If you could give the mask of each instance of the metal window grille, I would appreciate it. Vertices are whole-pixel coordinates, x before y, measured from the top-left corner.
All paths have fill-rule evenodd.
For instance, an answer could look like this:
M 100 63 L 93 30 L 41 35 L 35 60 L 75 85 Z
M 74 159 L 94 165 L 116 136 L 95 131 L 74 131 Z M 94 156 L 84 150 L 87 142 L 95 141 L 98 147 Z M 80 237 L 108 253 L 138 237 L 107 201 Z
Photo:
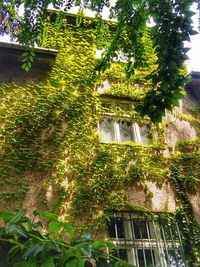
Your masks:
M 113 254 L 133 265 L 140 267 L 148 267 L 152 266 L 159 267 L 186 267 L 181 236 L 177 222 L 173 220 L 173 221 L 169 226 L 169 222 L 158 216 L 158 219 L 154 220 L 152 216 L 143 216 L 131 212 L 127 212 L 113 212 L 108 227 L 108 234 L 111 241 L 115 244 L 117 249 L 113 251 Z

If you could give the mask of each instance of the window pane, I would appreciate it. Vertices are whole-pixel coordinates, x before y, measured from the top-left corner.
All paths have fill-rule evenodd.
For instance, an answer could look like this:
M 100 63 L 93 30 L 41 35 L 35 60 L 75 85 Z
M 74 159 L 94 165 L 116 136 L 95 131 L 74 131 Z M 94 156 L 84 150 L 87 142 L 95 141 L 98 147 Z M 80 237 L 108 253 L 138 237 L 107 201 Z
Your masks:
M 134 230 L 135 238 L 138 239 L 148 239 L 148 234 L 147 230 L 148 231 L 147 227 L 146 222 L 142 221 L 133 221 Z M 149 238 L 150 236 L 150 231 L 149 233 Z
M 123 219 L 119 217 L 115 218 L 113 218 L 111 219 L 109 224 L 108 226 L 108 230 L 109 236 L 110 238 L 114 238 L 118 237 L 119 238 L 123 238 L 125 237 L 124 232 L 124 230 Z
M 102 137 L 105 142 L 110 142 L 115 141 L 114 127 L 113 122 L 111 118 L 104 118 L 100 120 L 99 125 L 99 130 Z
M 148 144 L 152 142 L 152 133 L 150 125 L 146 124 L 142 123 L 144 124 L 139 124 L 141 139 L 142 144 Z
M 154 258 L 154 252 L 146 249 L 143 251 L 142 249 L 138 249 L 137 252 L 138 256 L 139 266 L 142 267 L 149 266 L 147 267 L 154 266 L 153 263 L 155 261 Z M 145 263 L 146 260 L 146 265 Z
M 123 142 L 134 141 L 134 136 L 132 124 L 131 122 L 124 120 L 118 120 L 119 129 L 120 133 L 120 142 Z
M 117 249 L 119 250 L 116 249 L 112 250 L 112 255 L 119 258 L 124 261 L 128 261 L 127 256 L 127 250 L 122 248 Z

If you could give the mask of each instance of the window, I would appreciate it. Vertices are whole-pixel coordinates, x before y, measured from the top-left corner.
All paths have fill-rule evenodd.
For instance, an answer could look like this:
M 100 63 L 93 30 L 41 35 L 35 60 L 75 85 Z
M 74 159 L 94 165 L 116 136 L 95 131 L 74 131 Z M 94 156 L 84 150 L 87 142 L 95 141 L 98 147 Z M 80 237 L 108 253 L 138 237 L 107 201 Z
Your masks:
M 113 251 L 113 254 L 133 265 L 140 267 L 151 267 L 149 266 L 158 267 L 185 267 L 183 250 L 181 237 L 177 221 L 173 221 L 173 224 L 169 226 L 166 220 L 161 219 L 161 218 L 155 221 L 152 217 L 142 217 L 131 212 L 114 212 L 110 220 L 108 228 L 108 233 L 110 240 L 117 246 L 117 250 Z
M 151 143 L 152 139 L 152 131 L 150 123 L 144 122 L 137 122 L 132 119 L 134 116 L 134 109 L 132 101 L 121 101 L 114 99 L 110 99 L 108 100 L 103 100 L 101 104 L 101 108 L 99 112 L 100 113 L 98 127 L 99 132 L 104 142 L 116 142 L 120 143 L 133 142 L 137 142 L 145 145 Z
M 130 121 L 126 119 L 117 119 L 110 117 L 104 117 L 99 120 L 99 130 L 104 142 L 126 142 L 133 141 L 137 142 L 138 140 L 137 136 L 138 126 Z
M 132 122 L 130 119 L 125 118 L 121 118 L 119 119 L 114 117 L 108 116 L 104 116 L 106 117 L 102 117 L 99 119 L 99 123 L 98 125 L 99 131 L 104 142 L 116 142 L 120 143 L 131 142 L 131 141 L 140 143 L 145 145 L 151 143 L 152 139 L 152 135 L 151 128 L 148 124 L 140 123 L 140 124 Z

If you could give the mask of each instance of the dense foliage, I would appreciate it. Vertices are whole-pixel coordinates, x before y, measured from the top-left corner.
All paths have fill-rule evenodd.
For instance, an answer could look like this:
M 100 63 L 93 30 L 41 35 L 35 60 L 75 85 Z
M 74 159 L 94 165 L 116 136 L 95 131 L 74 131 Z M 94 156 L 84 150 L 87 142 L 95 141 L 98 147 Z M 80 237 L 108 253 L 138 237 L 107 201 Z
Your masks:
M 15 207 L 23 206 L 30 210 L 34 208 L 52 210 L 60 215 L 63 223 L 69 221 L 75 223 L 75 231 L 82 232 L 105 233 L 106 222 L 108 217 L 105 210 L 130 210 L 144 212 L 148 210 L 153 194 L 148 186 L 148 181 L 152 182 L 161 187 L 172 180 L 177 194 L 180 211 L 180 219 L 183 223 L 184 243 L 192 267 L 198 256 L 199 234 L 192 210 L 188 204 L 187 194 L 195 191 L 199 182 L 200 162 L 200 139 L 178 143 L 174 151 L 171 147 L 166 145 L 165 134 L 170 123 L 165 121 L 159 126 L 152 126 L 158 136 L 157 141 L 147 146 L 142 146 L 133 142 L 122 144 L 100 142 L 101 138 L 97 131 L 98 117 L 106 113 L 106 108 L 98 93 L 93 90 L 102 85 L 105 80 L 109 80 L 111 87 L 106 93 L 117 96 L 129 96 L 134 100 L 132 106 L 143 101 L 152 88 L 153 80 L 147 80 L 145 77 L 157 72 L 156 56 L 153 52 L 150 30 L 144 26 L 139 44 L 143 47 L 141 57 L 142 66 L 138 65 L 127 81 L 123 66 L 128 71 L 126 64 L 114 63 L 99 76 L 93 75 L 96 64 L 95 54 L 96 44 L 100 46 L 108 46 L 108 52 L 104 55 L 109 60 L 111 53 L 109 42 L 105 42 L 104 33 L 111 35 L 106 31 L 108 25 L 104 23 L 105 31 L 101 32 L 102 27 L 98 29 L 100 35 L 97 43 L 95 29 L 91 27 L 91 20 L 85 20 L 79 15 L 80 27 L 69 25 L 61 13 L 53 23 L 47 19 L 43 32 L 42 47 L 59 49 L 54 67 L 50 74 L 48 79 L 37 84 L 2 84 L 0 88 L 1 105 L 0 112 L 1 127 L 0 132 L 1 141 L 0 146 L 0 181 L 1 189 L 0 196 L 1 206 Z M 198 131 L 200 122 L 198 113 L 184 114 L 176 110 L 173 114 L 174 118 L 189 122 Z M 135 205 L 127 195 L 128 188 L 137 188 L 144 193 L 143 205 Z M 132 121 L 142 122 L 135 111 L 126 109 L 126 113 Z M 123 114 L 123 109 L 116 110 L 108 108 L 113 115 L 120 118 Z M 170 211 L 167 198 L 163 212 L 167 215 Z M 171 164 L 178 165 L 178 175 L 175 170 L 170 168 Z M 102 68 L 107 61 L 98 61 L 98 66 Z M 59 222 L 56 227 L 60 228 L 63 224 Z M 119 38 L 127 37 L 125 32 Z M 47 237 L 37 233 L 42 239 Z M 145 122 L 149 123 L 149 119 L 145 118 Z M 89 240 L 85 243 L 91 244 Z M 119 45 L 123 44 L 122 39 Z M 52 240 L 48 240 L 52 245 Z
M 46 21 L 43 42 L 43 46 L 47 48 L 54 48 L 59 50 L 55 64 L 48 79 L 37 84 L 32 83 L 28 84 L 2 84 L 0 88 L 1 105 L 0 110 L 1 127 L 0 132 L 1 141 L 0 146 L 0 181 L 1 189 L 0 196 L 1 206 L 16 207 L 22 206 L 28 209 L 52 210 L 61 216 L 64 222 L 70 221 L 74 226 L 76 232 L 90 232 L 98 235 L 98 238 L 105 238 L 106 221 L 109 215 L 104 211 L 113 210 L 127 210 L 147 212 L 154 194 L 148 185 L 149 181 L 161 187 L 168 183 L 171 172 L 171 164 L 178 164 L 180 171 L 180 177 L 184 193 L 194 192 L 199 182 L 200 161 L 199 146 L 199 140 L 180 142 L 172 154 L 172 148 L 166 145 L 165 134 L 170 123 L 165 121 L 158 127 L 154 125 L 151 129 L 158 134 L 157 142 L 144 146 L 133 142 L 121 144 L 111 143 L 103 143 L 97 129 L 98 118 L 108 111 L 116 117 L 123 117 L 124 113 L 132 120 L 141 123 L 141 119 L 133 109 L 116 109 L 106 106 L 94 88 L 101 86 L 105 80 L 109 80 L 111 87 L 106 93 L 117 96 L 128 96 L 137 102 L 142 100 L 145 94 L 151 87 L 151 82 L 144 83 L 144 77 L 156 66 L 152 63 L 155 55 L 151 55 L 152 48 L 147 31 L 143 42 L 149 67 L 138 68 L 134 76 L 127 83 L 123 65 L 116 62 L 91 84 L 87 82 L 96 63 L 95 54 L 96 42 L 94 29 L 87 27 L 91 21 L 85 21 L 82 27 L 70 26 L 65 19 L 60 23 L 59 17 L 54 23 Z M 190 114 L 182 114 L 176 110 L 173 114 L 175 118 L 190 122 L 197 131 L 200 125 L 198 113 Z M 143 194 L 141 205 L 135 204 L 126 193 L 130 189 L 133 196 L 133 191 L 138 189 Z M 189 221 L 194 219 L 193 214 L 188 216 L 185 207 L 181 218 L 187 218 L 184 227 L 189 229 L 195 225 Z M 168 198 L 166 197 L 163 211 L 166 215 L 170 212 Z M 197 232 L 189 230 L 193 240 Z M 133 107 L 136 102 L 128 101 Z M 143 91 L 139 90 L 142 84 Z M 180 191 L 179 186 L 176 193 Z M 150 123 L 148 119 L 144 121 Z M 168 152 L 167 156 L 165 148 Z
M 112 243 L 96 241 L 91 240 L 90 235 L 84 235 L 78 238 L 73 235 L 73 229 L 71 225 L 58 219 L 56 215 L 48 212 L 33 212 L 32 219 L 25 215 L 24 211 L 21 211 L 13 213 L 2 211 L 0 212 L 0 216 L 4 221 L 4 226 L 0 228 L 0 266 L 3 267 L 60 267 L 90 267 L 94 266 L 99 267 L 131 267 L 132 265 L 126 263 L 113 256 L 111 252 L 115 247 Z M 48 223 L 46 229 L 38 219 L 38 216 L 45 218 Z M 64 241 L 64 239 L 68 239 L 69 241 Z
M 145 78 L 153 83 L 152 90 L 149 91 L 141 105 L 137 107 L 137 111 L 143 116 L 147 114 L 154 122 L 160 121 L 165 112 L 165 109 L 171 110 L 174 105 L 178 105 L 178 100 L 183 97 L 182 89 L 186 81 L 185 77 L 182 73 L 183 65 L 188 49 L 184 47 L 183 42 L 190 39 L 190 35 L 195 34 L 192 28 L 191 19 L 193 13 L 190 9 L 191 4 L 199 2 L 196 0 L 150 0 L 146 1 L 136 0 L 118 0 L 111 6 L 112 1 L 105 0 L 103 1 L 95 0 L 91 1 L 87 0 L 82 1 L 76 0 L 43 1 L 39 0 L 26 1 L 18 0 L 10 1 L 4 0 L 0 5 L 0 9 L 1 35 L 8 32 L 22 44 L 26 46 L 32 47 L 36 44 L 41 44 L 43 36 L 44 23 L 47 16 L 47 9 L 50 3 L 58 11 L 61 7 L 65 12 L 75 5 L 80 7 L 77 17 L 77 25 L 80 25 L 83 18 L 83 9 L 88 8 L 94 11 L 96 15 L 96 27 L 99 39 L 107 40 L 105 23 L 102 20 L 102 14 L 105 7 L 109 8 L 111 17 L 117 19 L 116 31 L 109 45 L 104 43 L 106 50 L 103 58 L 100 63 L 96 65 L 96 70 L 100 71 L 104 70 L 108 67 L 110 62 L 119 50 L 123 51 L 127 58 L 126 72 L 128 77 L 134 74 L 136 67 L 144 66 L 146 63 L 143 56 L 144 51 L 144 47 L 141 39 L 143 38 L 144 30 L 149 19 L 153 18 L 155 24 L 151 29 L 151 35 L 156 53 L 158 68 Z M 24 60 L 23 68 L 27 71 L 30 67 L 35 53 L 29 48 L 29 53 L 24 55 L 23 62 Z M 22 17 L 19 16 L 19 10 L 22 3 L 24 6 L 24 13 Z

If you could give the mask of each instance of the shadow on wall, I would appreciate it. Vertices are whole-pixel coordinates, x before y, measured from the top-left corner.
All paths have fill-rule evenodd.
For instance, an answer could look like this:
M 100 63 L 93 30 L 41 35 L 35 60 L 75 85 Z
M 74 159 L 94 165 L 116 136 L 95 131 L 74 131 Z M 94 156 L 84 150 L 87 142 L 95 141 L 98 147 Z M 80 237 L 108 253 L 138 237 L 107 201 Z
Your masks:
M 48 75 L 54 64 L 56 57 L 57 51 L 52 49 L 38 48 L 34 49 L 35 54 L 35 58 L 30 71 L 26 72 L 21 68 L 22 63 L 22 54 L 26 51 L 24 47 L 17 44 L 8 43 L 0 42 L 0 83 L 9 83 L 13 82 L 22 83 L 30 82 L 30 81 L 38 83 L 40 81 L 44 80 Z
M 188 83 L 186 84 L 185 89 L 188 97 L 192 103 L 196 105 L 200 108 L 200 72 L 198 72 L 192 71 L 190 75 L 192 80 Z

